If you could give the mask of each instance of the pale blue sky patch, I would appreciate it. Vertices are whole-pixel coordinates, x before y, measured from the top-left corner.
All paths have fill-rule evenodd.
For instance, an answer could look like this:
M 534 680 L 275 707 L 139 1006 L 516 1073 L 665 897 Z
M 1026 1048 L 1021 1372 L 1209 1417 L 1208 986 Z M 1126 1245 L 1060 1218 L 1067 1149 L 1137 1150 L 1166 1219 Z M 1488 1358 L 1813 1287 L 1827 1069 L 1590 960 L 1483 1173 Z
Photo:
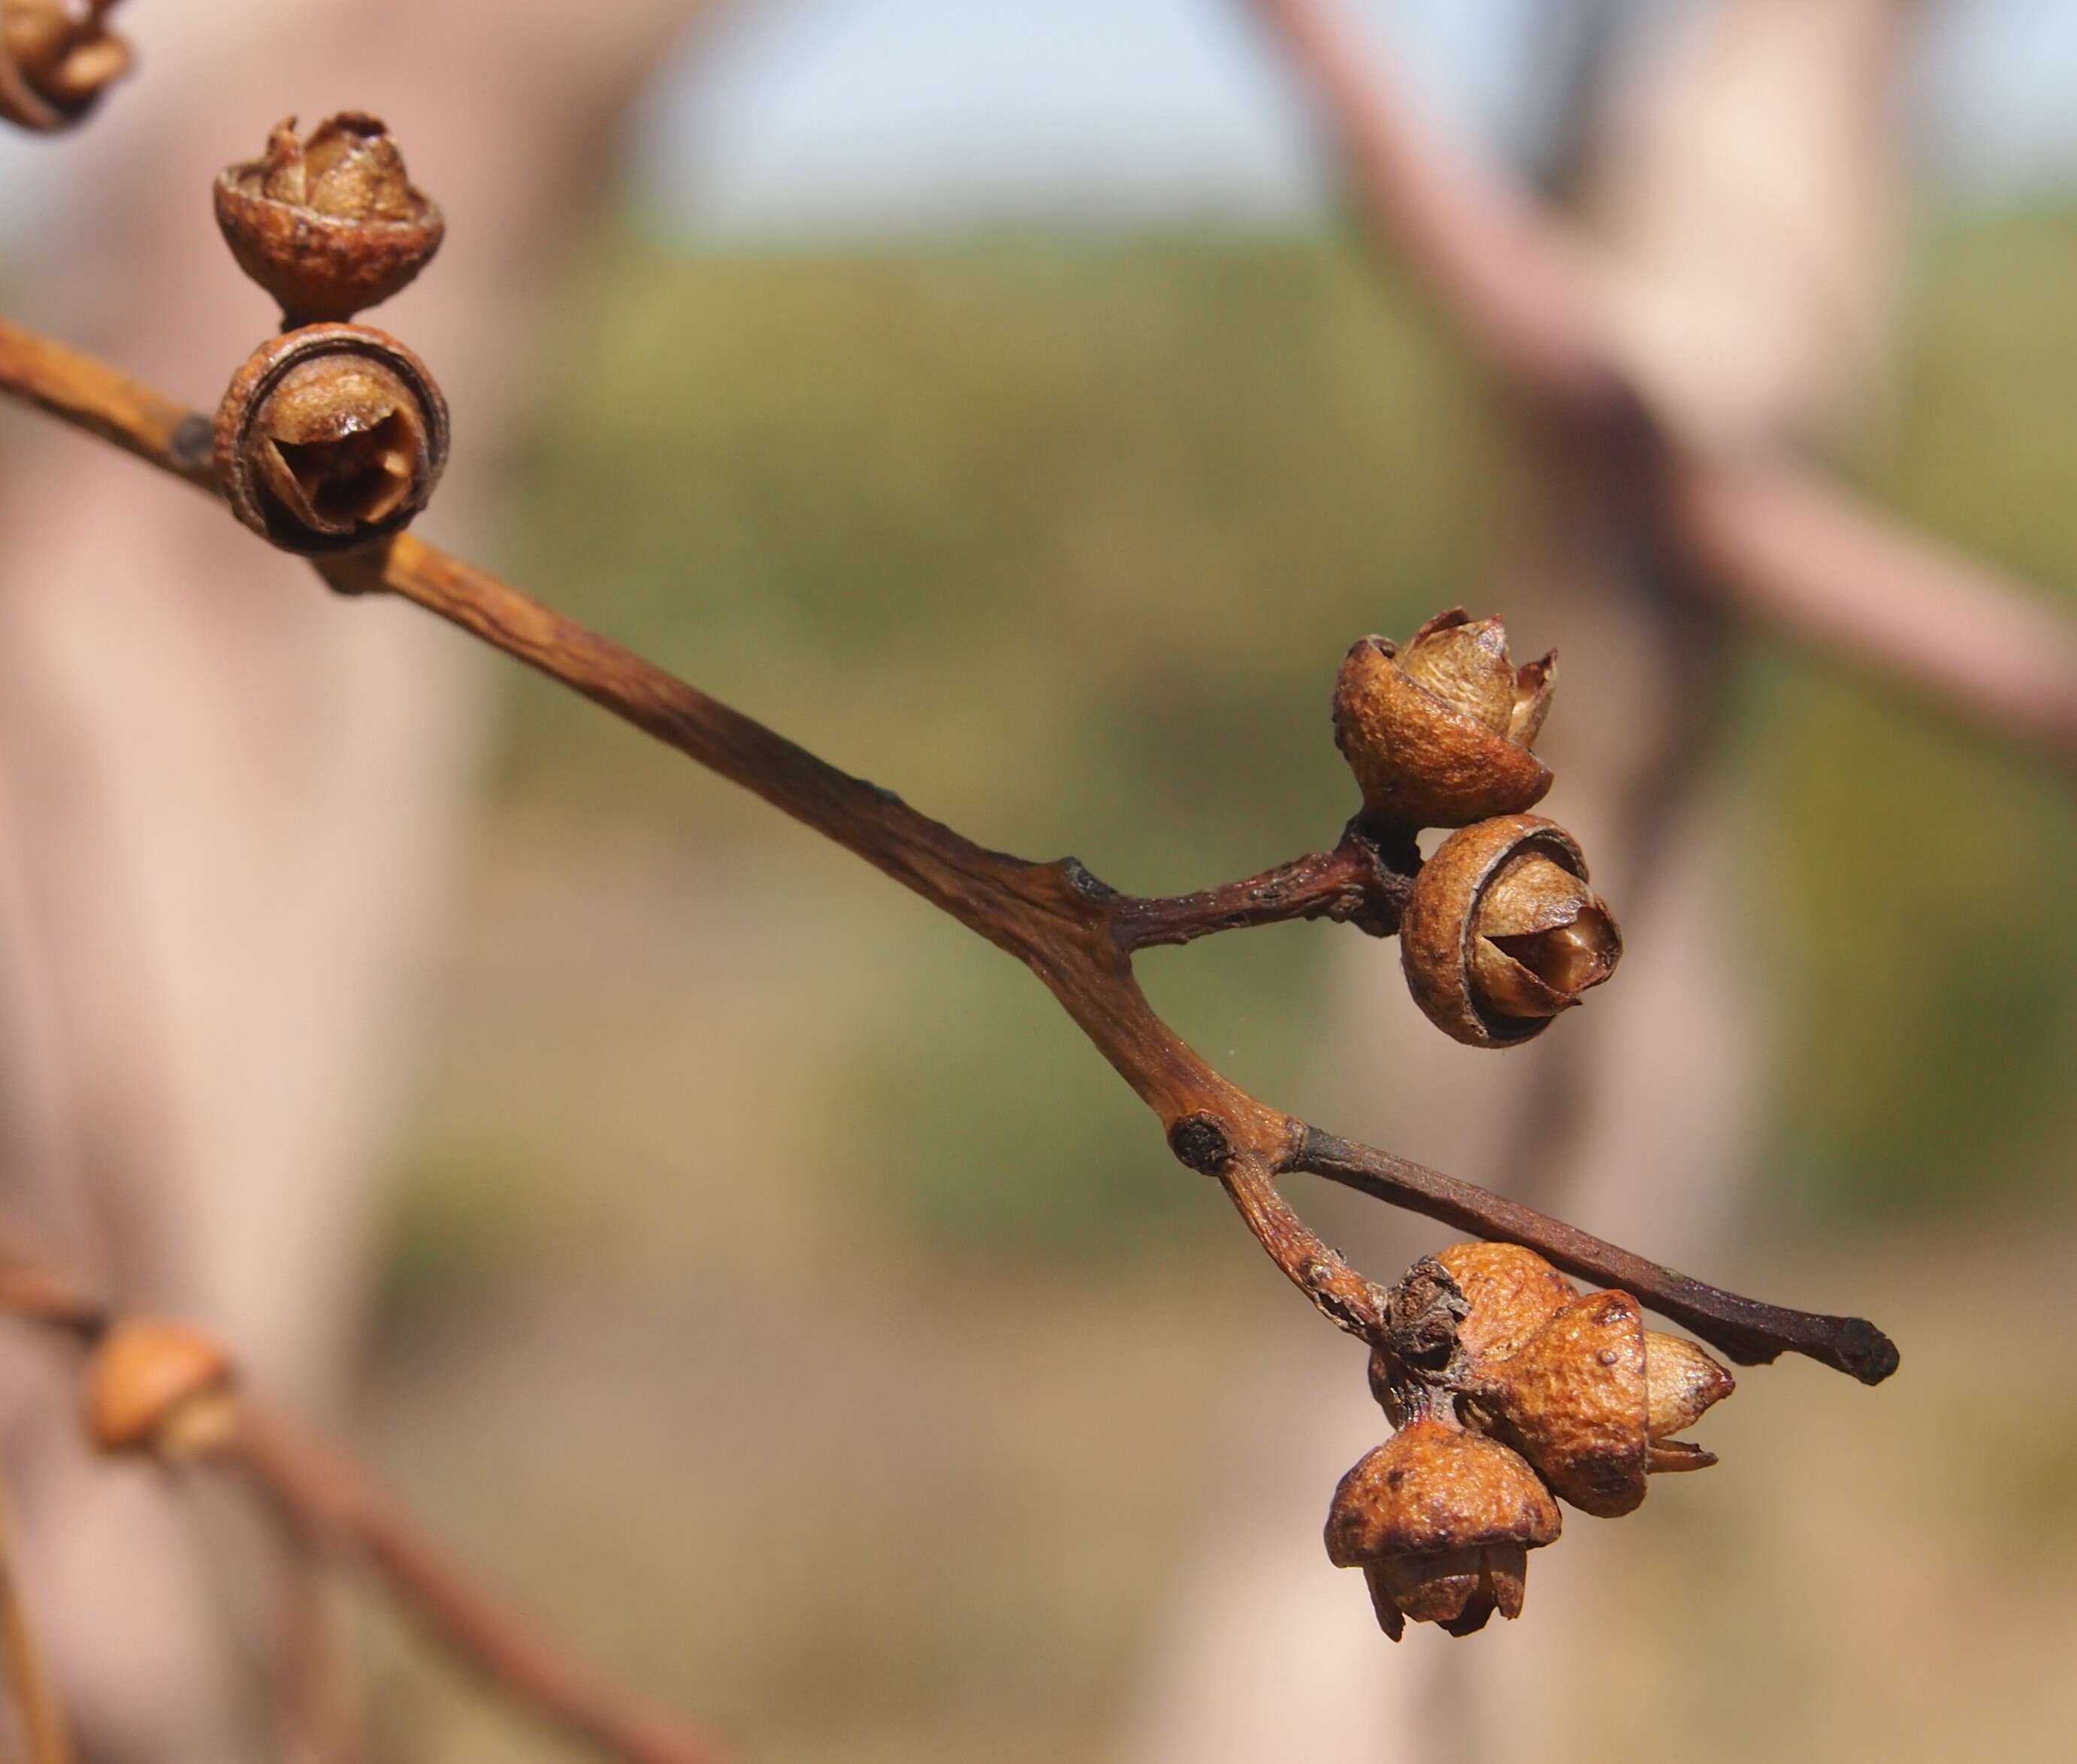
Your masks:
M 1239 0 L 764 0 L 733 32 L 662 81 L 637 131 L 636 187 L 643 207 L 668 228 L 722 237 L 746 233 L 859 235 L 1068 220 L 1097 227 L 1206 221 L 1284 226 L 1317 210 L 1322 180 L 1301 107 L 1288 77 Z M 1414 79 L 1498 129 L 1520 108 L 1514 77 L 1528 0 L 1438 6 L 1410 0 L 1357 0 L 1366 16 L 1394 31 Z
M 631 127 L 629 167 L 636 209 L 660 234 L 690 241 L 747 245 L 947 234 L 969 228 L 1307 225 L 1327 213 L 1332 183 L 1296 92 L 1240 0 L 743 0 L 741 20 L 716 44 L 663 70 Z M 1915 111 L 1939 177 L 1963 199 L 2010 199 L 2077 192 L 2077 0 L 1948 0 L 1933 6 Z M 1347 0 L 1425 96 L 1503 144 L 1520 148 L 1535 131 L 1529 71 L 1550 0 Z M 65 211 L 64 144 L 31 143 L 0 128 L 0 228 L 46 227 Z M 1636 0 L 1642 11 L 1690 0 Z
M 1308 224 L 1326 212 L 1331 184 L 1294 90 L 1239 0 L 764 0 L 732 34 L 661 80 L 635 129 L 635 186 L 640 211 L 664 234 L 710 243 L 816 242 L 1067 223 L 1106 230 L 1137 226 Z M 1938 176 L 1964 199 L 2077 185 L 2077 0 L 1948 0 L 1928 35 L 1916 110 Z M 1532 131 L 1527 59 L 1546 51 L 1536 31 L 1539 0 L 1349 0 L 1425 97 L 1502 144 L 1519 148 Z

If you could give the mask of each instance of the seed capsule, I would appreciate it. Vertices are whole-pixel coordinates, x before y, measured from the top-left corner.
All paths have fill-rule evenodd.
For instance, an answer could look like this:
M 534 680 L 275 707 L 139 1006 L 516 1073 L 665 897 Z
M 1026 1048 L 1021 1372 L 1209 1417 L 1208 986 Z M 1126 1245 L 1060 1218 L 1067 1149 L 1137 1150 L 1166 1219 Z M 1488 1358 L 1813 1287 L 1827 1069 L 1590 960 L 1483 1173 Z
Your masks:
M 1520 1246 L 1505 1242 L 1467 1242 L 1446 1248 L 1434 1258 L 1457 1283 L 1466 1301 L 1466 1313 L 1457 1325 L 1458 1340 L 1464 1353 L 1476 1361 L 1506 1358 L 1543 1328 L 1563 1305 L 1578 1296 L 1578 1288 L 1540 1254 Z
M 1734 1387 L 1729 1373 L 1692 1343 L 1644 1328 L 1638 1303 L 1625 1292 L 1588 1293 L 1567 1303 L 1538 1333 L 1509 1357 L 1481 1363 L 1476 1369 L 1475 1417 L 1493 1417 L 1493 1431 L 1517 1449 L 1563 1500 L 1598 1516 L 1620 1516 L 1643 1501 L 1649 1473 L 1707 1468 L 1716 1458 L 1702 1448 L 1667 1437 L 1692 1423 Z
M 110 1454 L 141 1452 L 172 1458 L 194 1456 L 222 1442 L 233 1422 L 233 1366 L 228 1353 L 216 1338 L 182 1323 L 131 1318 L 115 1325 L 98 1346 L 86 1367 L 86 1428 L 97 1449 Z
M 1717 1462 L 1714 1454 L 1698 1446 L 1668 1437 L 1693 1425 L 1711 1407 L 1734 1392 L 1735 1383 L 1729 1372 L 1696 1344 L 1660 1331 L 1645 1331 L 1648 1437 L 1647 1470 L 1651 1475 L 1706 1468 Z
M 1520 1614 L 1525 1591 L 1527 1550 L 1548 1544 L 1560 1533 L 1561 1516 L 1551 1496 L 1521 1458 L 1498 1442 L 1426 1416 L 1413 1420 L 1352 1467 L 1337 1487 L 1324 1535 L 1330 1560 L 1338 1567 L 1363 1567 L 1380 1626 L 1396 1641 L 1407 1620 L 1435 1622 L 1453 1635 L 1467 1635 L 1483 1627 L 1496 1609 L 1511 1620 Z
M 1432 1021 L 1455 1039 L 1476 1046 L 1507 1046 L 1530 1039 L 1613 972 L 1621 951 L 1621 933 L 1606 905 L 1588 889 L 1584 859 L 1569 834 L 1538 816 L 1510 815 L 1484 821 L 1453 834 L 1418 872 L 1399 927 L 1402 967 L 1415 1001 Z
M 90 0 L 83 6 L 75 0 L 0 0 L 0 118 L 40 133 L 60 130 L 84 119 L 106 88 L 128 72 L 133 60 L 127 42 L 107 31 L 104 18 L 117 0 Z
M 276 126 L 261 159 L 228 166 L 217 178 L 214 195 L 218 222 L 239 267 L 281 303 L 285 329 L 318 321 L 343 321 L 402 291 L 431 260 L 443 239 L 444 220 L 437 206 L 410 185 L 401 153 L 381 120 L 348 111 L 327 119 L 305 140 L 298 139 L 293 117 Z
M 1367 637 L 1351 647 L 1339 672 L 1334 702 L 1335 738 L 1363 792 L 1367 814 L 1405 827 L 1455 826 L 1530 808 L 1549 788 L 1551 774 L 1530 751 L 1546 714 L 1555 679 L 1555 652 L 1516 668 L 1509 659 L 1506 634 L 1500 619 L 1471 622 L 1460 608 L 1430 619 L 1402 648 L 1382 637 Z
M 261 347 L 235 377 L 214 420 L 215 460 L 219 481 L 240 521 L 281 548 L 309 556 L 349 550 L 401 530 L 427 504 L 444 468 L 448 448 L 447 407 L 422 362 L 409 349 L 380 331 L 356 325 L 319 325 L 289 332 Z

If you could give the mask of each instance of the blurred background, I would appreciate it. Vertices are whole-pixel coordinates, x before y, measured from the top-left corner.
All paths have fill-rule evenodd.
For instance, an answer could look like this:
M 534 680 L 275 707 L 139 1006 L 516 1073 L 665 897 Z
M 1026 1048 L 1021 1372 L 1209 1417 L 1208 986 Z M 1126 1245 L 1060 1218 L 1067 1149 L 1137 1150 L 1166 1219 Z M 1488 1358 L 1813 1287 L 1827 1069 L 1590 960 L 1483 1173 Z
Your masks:
M 1904 1350 L 1879 1392 L 1795 1361 L 1752 1371 L 1702 1434 L 1723 1462 L 1617 1526 L 1570 1516 L 1521 1622 L 1394 1651 L 1318 1528 L 1335 1479 L 1380 1433 L 1357 1353 L 1314 1319 L 1022 973 L 877 876 L 588 707 L 402 608 L 329 601 L 213 513 L 84 443 L 9 415 L 0 429 L 12 1201 L 149 1301 L 213 1316 L 554 1633 L 761 1758 L 1260 1760 L 1290 1755 L 1292 1706 L 1376 1758 L 2042 1756 L 2077 1727 L 2077 1385 L 2065 1347 L 2076 1238 L 2077 834 L 2067 776 L 1788 643 L 1714 632 L 1728 675 L 1719 726 L 1677 772 L 1679 831 L 1625 820 L 1639 752 L 1678 740 L 1652 670 L 1685 668 L 1579 571 L 1539 563 L 1534 448 L 1411 278 L 1380 269 L 1275 40 L 1232 0 L 764 0 L 718 15 L 630 7 L 611 50 L 521 6 L 485 46 L 481 8 L 376 8 L 382 30 L 439 32 L 418 84 L 332 48 L 340 8 L 245 31 L 231 3 L 136 10 L 141 63 L 75 144 L 0 142 L 0 300 L 26 320 L 211 400 L 269 321 L 210 235 L 201 191 L 289 109 L 381 110 L 453 243 L 422 286 L 376 316 L 432 358 L 456 406 L 464 471 L 423 527 L 991 846 L 1086 863 L 1137 892 L 1182 891 L 1330 842 L 1355 805 L 1327 726 L 1334 668 L 1355 637 L 1405 633 L 1441 606 L 1503 612 L 1520 655 L 1558 646 L 1546 805 L 1586 839 L 1631 955 L 1586 1011 L 1517 1055 L 1429 1046 L 1390 947 L 1345 928 L 1292 926 L 1155 955 L 1155 1003 L 1232 1076 L 1329 1126 L 1501 1185 L 1634 1247 L 1759 1296 L 1881 1321 Z M 1828 101 L 1879 129 L 1834 131 L 1867 199 L 1816 237 L 1851 262 L 1812 274 L 1815 350 L 1852 383 L 1767 420 L 1877 503 L 2032 583 L 2077 616 L 2077 16 L 2053 0 L 1364 0 L 1350 11 L 1434 110 L 1587 220 L 1620 227 L 1655 81 L 1709 15 L 1772 15 L 1768 53 L 1829 66 L 1782 15 L 1828 14 L 1851 37 Z M 61 1398 L 15 1358 L 10 1436 L 84 1716 L 101 1755 L 230 1756 L 201 1712 L 178 1743 L 134 1684 L 164 1665 L 163 1631 L 118 1648 L 96 1503 L 192 1512 L 139 1475 L 90 1498 L 33 1417 Z M 446 1762 L 568 1755 L 417 1645 L 376 1600 L 355 1600 L 367 1756 Z M 1374 1278 L 1449 1240 L 1306 1187 L 1292 1198 Z M 205 1621 L 231 1637 L 230 1678 L 264 1645 L 264 1613 L 194 1571 Z M 1540 1158 L 1538 1111 L 1592 1090 L 1561 1157 Z M 198 106 L 197 80 L 229 56 L 238 76 Z M 1746 143 L 1795 131 L 1763 102 Z

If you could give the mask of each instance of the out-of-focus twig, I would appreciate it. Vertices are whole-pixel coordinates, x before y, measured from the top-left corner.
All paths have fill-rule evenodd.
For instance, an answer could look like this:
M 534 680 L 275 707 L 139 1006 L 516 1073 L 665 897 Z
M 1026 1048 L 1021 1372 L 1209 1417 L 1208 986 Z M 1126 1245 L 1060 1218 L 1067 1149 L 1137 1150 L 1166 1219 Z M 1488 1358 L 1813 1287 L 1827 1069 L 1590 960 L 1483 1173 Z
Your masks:
M 1704 576 L 1756 615 L 1790 626 L 1816 649 L 1908 684 L 2015 740 L 2077 766 L 2077 632 L 2035 593 L 1956 551 L 1900 526 L 1839 488 L 1793 466 L 1757 457 L 1748 460 L 1690 460 L 1674 477 L 1668 504 L 1675 530 L 1683 535 Z
M 1336 0 L 1251 0 L 1304 78 L 1340 149 L 1360 216 L 1372 243 L 1419 276 L 1480 358 L 1513 391 L 1546 413 L 1590 423 L 1628 422 L 1656 453 L 1665 529 L 1692 565 L 1671 577 L 2067 768 L 2077 768 L 2077 629 L 2033 593 L 1892 522 L 1797 459 L 1724 456 L 1679 431 L 1601 315 L 1582 269 L 1592 245 L 1463 139 L 1418 111 L 1374 49 L 1361 41 Z
M 0 1311 L 71 1334 L 83 1344 L 90 1345 L 105 1331 L 110 1317 L 106 1302 L 89 1289 L 65 1275 L 28 1234 L 0 1221 Z
M 701 1764 L 716 1754 L 670 1716 L 575 1665 L 558 1648 L 541 1638 L 487 1593 L 357 1465 L 336 1447 L 266 1405 L 243 1398 L 236 1429 L 214 1460 L 241 1476 L 316 1549 L 328 1555 L 362 1563 L 385 1583 L 403 1605 L 449 1649 L 517 1704 L 605 1754 L 636 1764 Z
M 234 1421 L 202 1453 L 204 1461 L 240 1478 L 314 1556 L 364 1566 L 460 1661 L 472 1668 L 518 1706 L 626 1764 L 713 1764 L 717 1751 L 664 1712 L 576 1666 L 480 1587 L 371 1476 L 338 1447 L 291 1422 L 264 1403 L 241 1392 L 232 1396 Z M 0 1310 L 85 1346 L 117 1326 L 116 1315 L 25 1238 L 0 1222 Z M 44 1742 L 62 1747 L 63 1729 L 53 1721 L 20 1620 L 2 1509 L 0 1512 L 0 1650 L 31 1733 L 56 1736 Z M 32 1764 L 69 1764 L 68 1752 L 37 1750 Z
M 1625 380 L 1607 356 L 1573 259 L 1584 246 L 1475 151 L 1423 116 L 1361 43 L 1339 10 L 1319 0 L 1251 0 L 1311 86 L 1322 121 L 1334 138 L 1364 223 L 1373 237 L 1401 252 L 1478 353 L 1518 393 L 1571 410 L 1596 407 L 1613 414 L 1626 393 Z
M 301 1525 L 285 1521 L 277 1527 L 282 1541 L 277 1590 L 277 1635 L 273 1661 L 281 1742 L 289 1759 L 308 1758 L 311 1764 L 360 1764 L 365 1749 L 353 1695 L 350 1662 L 325 1568 L 328 1562 L 323 1546 Z

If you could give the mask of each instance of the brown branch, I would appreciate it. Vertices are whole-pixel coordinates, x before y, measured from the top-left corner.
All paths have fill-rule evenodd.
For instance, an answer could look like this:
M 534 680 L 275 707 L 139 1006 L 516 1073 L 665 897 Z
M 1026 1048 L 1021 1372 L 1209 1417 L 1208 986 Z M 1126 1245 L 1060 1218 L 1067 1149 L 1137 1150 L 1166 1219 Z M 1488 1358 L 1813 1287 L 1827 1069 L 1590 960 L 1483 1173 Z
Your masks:
M 1486 1238 L 1530 1245 L 1553 1263 L 1599 1285 L 1621 1289 L 1720 1349 L 1739 1363 L 1766 1363 L 1785 1351 L 1799 1353 L 1872 1385 L 1890 1376 L 1900 1363 L 1895 1344 L 1867 1320 L 1792 1311 L 1729 1293 L 1657 1264 L 1507 1197 L 1383 1151 L 1309 1129 L 1287 1164 Z
M 1297 920 L 1324 919 L 1353 924 L 1376 936 L 1394 935 L 1419 855 L 1409 837 L 1399 839 L 1389 859 L 1379 842 L 1354 823 L 1331 851 L 1310 854 L 1240 881 L 1186 895 L 1153 898 L 1121 897 L 1111 908 L 1113 935 L 1127 952 L 1160 946 L 1183 945 L 1206 935 Z
M 545 608 L 492 576 L 407 535 L 326 567 L 326 580 L 345 593 L 398 593 L 593 701 L 847 847 L 1027 965 L 1163 1125 L 1173 1153 L 1190 1167 L 1233 1181 L 1233 1167 L 1292 1168 L 1301 1146 L 1318 1140 L 1304 1125 L 1253 1098 L 1212 1069 L 1151 1009 L 1133 976 L 1128 934 L 1118 930 L 1126 902 L 1071 859 L 1042 864 L 984 849 L 606 639 Z M 122 434 L 128 450 L 194 481 L 173 456 L 173 439 L 190 425 L 163 421 L 164 401 L 98 364 L 0 322 L 0 388 L 101 434 Z M 1759 1307 L 1660 1271 L 1655 1285 L 1684 1305 L 1696 1332 L 1742 1356 L 1797 1350 L 1868 1378 L 1894 1367 L 1894 1350 L 1842 1358 L 1825 1320 Z M 1650 1276 L 1655 1265 L 1601 1245 L 1473 1187 L 1423 1172 L 1433 1181 L 1450 1180 L 1454 1217 L 1485 1234 L 1508 1237 L 1561 1259 L 1588 1244 L 1603 1260 Z M 1387 1154 L 1349 1148 L 1384 1170 L 1415 1171 Z M 1400 1204 L 1416 1205 L 1420 1184 L 1409 1183 Z M 1784 1319 L 1770 1336 L 1762 1314 Z M 1654 1303 L 1649 1283 L 1635 1295 Z
M 112 1319 L 105 1300 L 65 1274 L 28 1234 L 0 1221 L 0 1311 L 70 1336 L 82 1346 L 91 1346 L 105 1332 Z
M 13 395 L 211 493 L 215 493 L 210 422 L 110 365 L 18 326 L 0 319 L 0 383 Z
M 317 1764 L 360 1764 L 367 1750 L 355 1701 L 348 1649 L 331 1596 L 325 1548 L 303 1526 L 285 1518 L 277 1527 L 281 1543 L 272 1666 L 280 1737 L 285 1752 Z
M 1274 1262 L 1323 1316 L 1345 1331 L 1370 1344 L 1381 1339 L 1387 1295 L 1351 1267 L 1297 1215 L 1276 1187 L 1271 1168 L 1260 1159 L 1244 1155 L 1226 1162 L 1218 1179 L 1245 1223 Z
M 1759 462 L 1721 457 L 1683 438 L 1601 317 L 1582 271 L 1591 244 L 1560 217 L 1530 197 L 1474 146 L 1416 111 L 1376 51 L 1364 46 L 1335 0 L 1253 0 L 1255 10 L 1281 44 L 1338 142 L 1367 238 L 1376 251 L 1413 268 L 1484 363 L 1526 401 L 1590 426 L 1624 418 L 1658 457 L 1666 528 L 1694 567 L 1674 575 L 1746 618 L 1769 625 L 2067 768 L 2077 766 L 2077 630 L 2033 592 L 1924 539 L 1857 501 L 1809 467 L 1783 456 Z

